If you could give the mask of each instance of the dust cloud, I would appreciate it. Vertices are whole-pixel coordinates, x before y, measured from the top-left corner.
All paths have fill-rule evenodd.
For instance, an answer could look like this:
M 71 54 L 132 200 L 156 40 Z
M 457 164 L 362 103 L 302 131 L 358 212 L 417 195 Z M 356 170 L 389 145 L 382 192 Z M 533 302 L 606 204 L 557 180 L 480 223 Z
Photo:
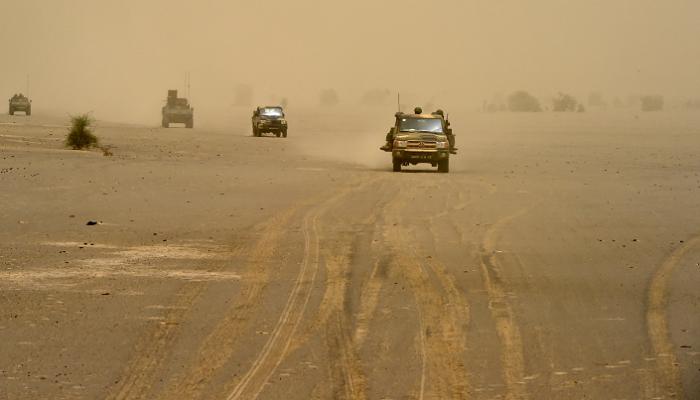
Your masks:
M 288 103 L 290 108 L 314 111 L 320 106 L 319 94 L 330 89 L 338 93 L 338 109 L 378 109 L 387 114 L 396 108 L 396 93 L 400 91 L 408 107 L 416 103 L 454 109 L 478 109 L 484 101 L 522 88 L 544 97 L 563 91 L 584 97 L 593 91 L 622 97 L 632 94 L 661 94 L 683 98 L 700 94 L 700 52 L 694 39 L 700 36 L 700 3 L 692 0 L 661 2 L 648 0 L 542 1 L 444 1 L 286 1 L 246 2 L 161 0 L 108 2 L 88 0 L 28 1 L 22 2 L 3 0 L 0 32 L 3 42 L 0 92 L 9 98 L 13 93 L 29 91 L 37 112 L 57 114 L 93 111 L 98 118 L 123 122 L 157 124 L 167 88 L 175 88 L 186 94 L 185 75 L 191 74 L 190 95 L 199 126 L 246 127 L 250 107 L 257 103 Z

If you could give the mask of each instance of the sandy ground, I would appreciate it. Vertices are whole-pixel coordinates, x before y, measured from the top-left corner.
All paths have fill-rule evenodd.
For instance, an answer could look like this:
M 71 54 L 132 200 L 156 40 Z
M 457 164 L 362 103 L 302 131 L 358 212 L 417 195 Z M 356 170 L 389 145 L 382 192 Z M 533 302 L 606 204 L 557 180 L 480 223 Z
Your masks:
M 0 399 L 700 399 L 700 115 L 666 113 L 651 115 L 503 115 L 455 114 L 452 118 L 460 149 L 447 175 L 423 167 L 392 174 L 389 156 L 377 149 L 392 118 L 303 114 L 291 116 L 289 139 L 251 138 L 247 129 L 166 129 L 99 123 L 97 133 L 115 155 L 62 149 L 65 126 L 39 116 L 0 118 Z

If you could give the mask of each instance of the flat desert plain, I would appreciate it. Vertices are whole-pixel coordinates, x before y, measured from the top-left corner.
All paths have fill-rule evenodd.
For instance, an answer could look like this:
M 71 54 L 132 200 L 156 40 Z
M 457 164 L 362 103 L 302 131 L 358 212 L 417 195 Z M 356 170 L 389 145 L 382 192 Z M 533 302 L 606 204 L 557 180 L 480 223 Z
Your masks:
M 394 115 L 390 109 L 385 116 L 289 110 L 289 138 L 251 137 L 245 112 L 238 127 L 161 128 L 97 122 L 96 134 L 112 153 L 65 150 L 66 119 L 0 116 L 0 399 L 695 399 L 700 398 L 700 115 L 686 113 L 484 114 L 465 112 L 450 115 L 460 149 L 446 175 L 421 165 L 393 174 L 389 155 L 378 150 Z

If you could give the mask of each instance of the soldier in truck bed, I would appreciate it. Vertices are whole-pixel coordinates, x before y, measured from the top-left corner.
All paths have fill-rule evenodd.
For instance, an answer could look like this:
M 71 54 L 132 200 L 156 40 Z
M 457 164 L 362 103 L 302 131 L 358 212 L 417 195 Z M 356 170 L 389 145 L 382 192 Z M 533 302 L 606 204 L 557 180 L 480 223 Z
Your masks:
M 381 150 L 386 151 L 391 151 L 393 147 L 394 133 L 394 127 L 392 127 L 386 135 L 386 144 L 380 147 Z M 414 110 L 414 114 L 418 115 L 423 113 L 423 111 L 421 107 L 415 107 Z M 399 112 L 394 116 L 398 118 L 399 115 L 403 113 Z
M 449 120 L 446 119 L 444 111 L 439 109 L 432 113 L 432 115 L 440 117 L 444 122 L 445 134 L 448 140 L 451 154 L 456 154 L 457 149 L 455 146 L 455 136 L 452 132 Z M 392 151 L 395 129 L 393 126 L 386 135 L 386 144 L 380 147 L 381 150 L 388 151 Z M 414 110 L 414 114 L 419 115 L 423 113 L 422 107 L 416 107 Z M 397 113 L 397 118 L 400 113 Z
M 449 120 L 446 119 L 444 111 L 440 108 L 431 114 L 440 117 L 445 121 L 445 132 L 449 142 L 450 148 L 450 153 L 456 154 L 457 149 L 455 146 L 455 136 L 452 131 Z

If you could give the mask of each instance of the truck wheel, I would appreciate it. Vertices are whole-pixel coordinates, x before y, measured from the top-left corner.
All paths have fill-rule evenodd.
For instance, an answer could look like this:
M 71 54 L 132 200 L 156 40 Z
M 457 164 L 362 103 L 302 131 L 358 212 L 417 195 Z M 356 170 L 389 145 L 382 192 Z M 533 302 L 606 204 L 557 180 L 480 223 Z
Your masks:
M 402 163 L 401 160 L 393 159 L 393 172 L 400 172 L 402 167 Z
M 287 129 L 283 130 L 282 135 L 282 137 L 286 138 L 287 136 L 287 130 L 285 130 Z
M 25 116 L 31 116 L 31 108 L 27 110 L 25 114 L 27 115 Z
M 10 116 L 14 115 L 14 111 L 11 107 L 9 110 L 9 115 L 12 115 Z
M 444 159 L 446 160 L 439 161 L 438 164 L 438 172 L 443 173 L 448 173 L 449 171 L 449 159 Z
M 260 135 L 257 128 L 254 125 L 253 128 L 253 136 L 255 137 L 259 137 Z
M 165 118 L 163 118 L 162 121 L 162 127 L 165 128 L 169 128 L 169 121 Z
M 275 133 L 276 137 L 280 138 L 281 136 L 281 132 L 277 132 Z
M 193 128 L 193 118 L 192 118 L 188 120 L 185 125 L 186 125 L 186 128 L 191 129 Z

